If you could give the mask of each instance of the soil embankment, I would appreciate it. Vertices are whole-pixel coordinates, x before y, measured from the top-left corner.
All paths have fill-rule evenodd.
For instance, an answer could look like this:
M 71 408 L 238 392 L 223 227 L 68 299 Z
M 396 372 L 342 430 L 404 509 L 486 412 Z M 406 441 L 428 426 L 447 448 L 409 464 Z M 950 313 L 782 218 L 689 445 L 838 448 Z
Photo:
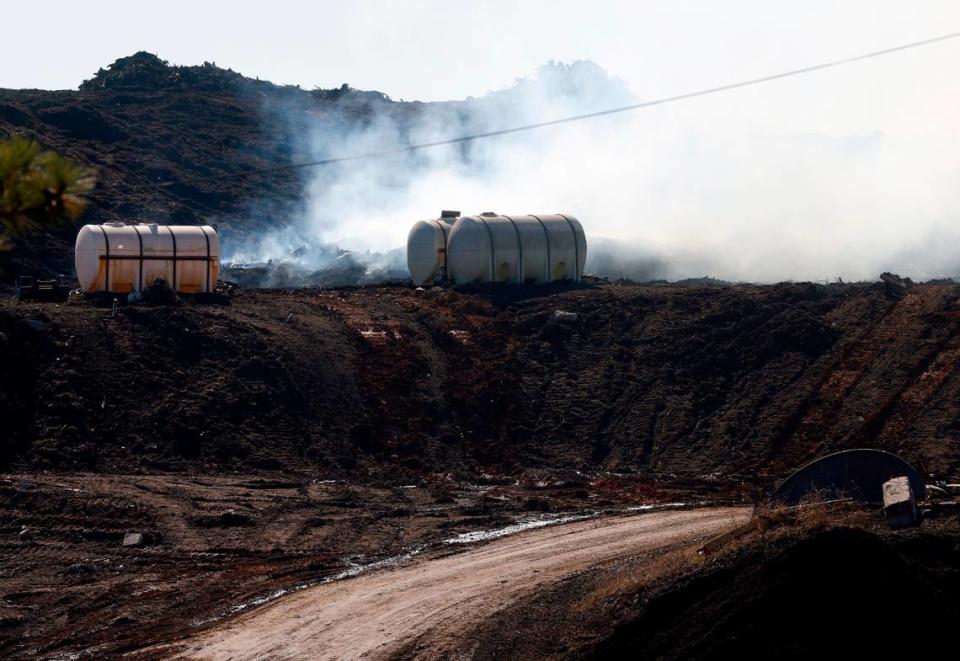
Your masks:
M 2 461 L 12 470 L 182 471 L 307 470 L 320 477 L 387 474 L 398 479 L 436 470 L 499 473 L 528 469 L 617 470 L 728 485 L 776 480 L 797 464 L 827 451 L 866 445 L 898 452 L 925 471 L 952 476 L 960 465 L 960 303 L 960 286 L 924 285 L 893 293 L 881 285 L 786 285 L 733 287 L 603 286 L 574 289 L 423 292 L 408 287 L 240 292 L 227 304 L 188 304 L 175 307 L 122 306 L 115 316 L 103 306 L 0 303 L 1 412 L 5 420 Z M 553 316 L 558 309 L 576 314 L 575 320 Z

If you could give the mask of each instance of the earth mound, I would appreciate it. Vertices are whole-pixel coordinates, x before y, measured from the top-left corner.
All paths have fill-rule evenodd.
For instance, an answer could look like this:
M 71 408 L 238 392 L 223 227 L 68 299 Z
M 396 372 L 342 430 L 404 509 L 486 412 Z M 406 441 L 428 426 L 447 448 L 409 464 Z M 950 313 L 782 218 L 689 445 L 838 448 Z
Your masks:
M 612 637 L 597 649 L 593 658 L 678 658 L 705 659 L 846 656 L 852 658 L 926 655 L 953 645 L 953 625 L 960 613 L 956 597 L 960 592 L 960 559 L 953 536 L 922 535 L 886 540 L 864 530 L 838 529 L 818 533 L 790 544 L 772 557 L 762 558 L 748 554 L 722 568 L 697 577 L 648 601 L 638 618 L 619 627 Z
M 587 285 L 575 287 L 418 291 L 411 286 L 377 286 L 328 290 L 237 291 L 219 303 L 188 301 L 176 306 L 122 305 L 114 315 L 109 305 L 0 302 L 0 414 L 12 423 L 2 428 L 3 460 L 10 469 L 179 470 L 221 471 L 270 469 L 386 476 L 440 470 L 499 473 L 533 469 L 638 472 L 663 481 L 708 483 L 740 492 L 777 482 L 799 465 L 821 454 L 851 447 L 874 447 L 895 452 L 926 473 L 952 477 L 960 466 L 960 375 L 955 357 L 960 349 L 960 286 L 922 284 L 894 294 L 878 285 L 676 286 Z

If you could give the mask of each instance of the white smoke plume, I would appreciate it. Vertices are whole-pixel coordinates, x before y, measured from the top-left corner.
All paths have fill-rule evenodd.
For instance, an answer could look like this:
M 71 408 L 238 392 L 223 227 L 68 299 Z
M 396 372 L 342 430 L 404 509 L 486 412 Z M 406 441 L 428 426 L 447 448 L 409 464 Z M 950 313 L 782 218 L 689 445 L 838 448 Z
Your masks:
M 305 201 L 291 212 L 291 222 L 256 245 L 234 246 L 234 258 L 247 261 L 284 260 L 308 269 L 328 267 L 340 248 L 350 250 L 372 279 L 405 273 L 405 237 L 413 221 L 437 216 L 441 209 L 511 213 L 573 213 L 588 233 L 588 273 L 642 280 L 711 277 L 732 281 L 772 282 L 786 280 L 870 280 L 887 270 L 919 280 L 960 274 L 956 223 L 960 206 L 956 190 L 960 166 L 957 140 L 931 134 L 889 135 L 867 129 L 851 135 L 777 131 L 736 122 L 722 130 L 698 120 L 696 103 L 686 103 L 386 158 L 319 168 L 307 180 Z M 402 105 L 380 102 L 368 105 L 360 128 L 355 121 L 333 132 L 328 121 L 311 124 L 309 111 L 285 109 L 299 129 L 306 127 L 312 158 L 373 152 L 583 113 L 638 101 L 626 86 L 587 61 L 566 65 L 552 63 L 508 90 L 463 102 Z

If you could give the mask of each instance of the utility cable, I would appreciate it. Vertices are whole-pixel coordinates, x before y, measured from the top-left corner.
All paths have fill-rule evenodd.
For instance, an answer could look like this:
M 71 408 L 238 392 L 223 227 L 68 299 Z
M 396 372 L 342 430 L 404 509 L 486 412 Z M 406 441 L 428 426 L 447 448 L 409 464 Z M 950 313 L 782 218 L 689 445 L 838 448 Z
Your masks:
M 917 48 L 960 37 L 960 31 L 944 35 L 788 71 L 629 105 L 530 124 L 384 150 L 236 172 L 183 178 L 175 181 L 157 182 L 152 186 L 167 187 L 179 184 L 245 177 L 357 161 L 377 159 L 441 146 L 458 144 L 554 126 L 646 108 L 728 91 L 810 73 Z

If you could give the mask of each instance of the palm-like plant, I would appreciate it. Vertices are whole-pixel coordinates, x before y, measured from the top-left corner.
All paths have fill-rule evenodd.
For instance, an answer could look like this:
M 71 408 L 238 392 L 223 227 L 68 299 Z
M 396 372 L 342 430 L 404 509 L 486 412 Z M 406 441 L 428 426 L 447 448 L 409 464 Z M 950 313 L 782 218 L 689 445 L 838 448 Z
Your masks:
M 93 171 L 73 160 L 47 150 L 39 154 L 34 161 L 34 167 L 27 179 L 35 201 L 51 221 L 60 218 L 75 220 L 86 210 L 87 200 L 84 196 L 93 190 L 96 182 Z
M 25 174 L 29 172 L 33 163 L 41 151 L 37 143 L 18 136 L 0 142 L 0 217 L 9 217 L 19 213 L 23 205 L 20 196 L 23 192 L 21 181 Z
M 0 248 L 9 247 L 9 237 L 45 225 L 50 225 L 67 220 L 75 220 L 82 214 L 87 205 L 86 194 L 93 190 L 96 181 L 92 170 L 71 159 L 51 151 L 43 151 L 36 142 L 17 136 L 0 141 Z

